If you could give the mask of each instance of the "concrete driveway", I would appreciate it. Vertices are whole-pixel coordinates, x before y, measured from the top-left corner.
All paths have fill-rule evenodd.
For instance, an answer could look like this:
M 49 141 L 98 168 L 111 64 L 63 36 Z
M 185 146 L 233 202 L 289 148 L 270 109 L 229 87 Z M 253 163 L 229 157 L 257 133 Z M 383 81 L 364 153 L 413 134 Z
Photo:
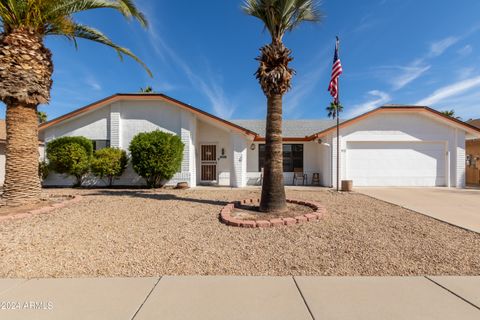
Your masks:
M 391 203 L 395 204 L 420 213 L 475 232 L 480 233 L 480 190 L 473 189 L 435 188 L 356 188 L 354 191 Z

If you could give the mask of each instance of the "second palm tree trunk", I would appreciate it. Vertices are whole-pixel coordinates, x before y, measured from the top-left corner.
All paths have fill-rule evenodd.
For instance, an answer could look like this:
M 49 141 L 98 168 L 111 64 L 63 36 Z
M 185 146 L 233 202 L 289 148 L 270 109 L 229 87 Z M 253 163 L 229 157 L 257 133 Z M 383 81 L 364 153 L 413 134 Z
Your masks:
M 265 212 L 280 212 L 286 210 L 286 199 L 284 186 L 283 169 L 283 157 L 282 134 L 282 95 L 278 94 L 274 94 L 266 98 L 268 99 L 266 130 L 265 162 L 262 192 L 260 206 L 260 211 Z

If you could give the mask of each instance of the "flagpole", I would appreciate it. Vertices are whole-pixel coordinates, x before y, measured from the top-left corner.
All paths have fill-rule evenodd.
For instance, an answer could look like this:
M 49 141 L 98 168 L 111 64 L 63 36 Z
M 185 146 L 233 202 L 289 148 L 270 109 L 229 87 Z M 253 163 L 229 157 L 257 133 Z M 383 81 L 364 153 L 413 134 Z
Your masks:
M 340 161 L 340 152 L 339 147 L 340 149 L 339 124 L 339 115 L 340 95 L 340 91 L 339 80 L 338 78 L 337 87 L 337 94 L 336 109 L 337 131 L 337 158 L 336 156 L 337 164 L 337 170 L 336 172 L 337 176 L 336 183 L 337 191 L 338 193 L 340 189 L 339 186 L 339 181 L 340 173 L 339 175 Z M 340 42 L 338 36 L 336 37 L 337 43 L 337 51 L 339 55 L 339 52 Z

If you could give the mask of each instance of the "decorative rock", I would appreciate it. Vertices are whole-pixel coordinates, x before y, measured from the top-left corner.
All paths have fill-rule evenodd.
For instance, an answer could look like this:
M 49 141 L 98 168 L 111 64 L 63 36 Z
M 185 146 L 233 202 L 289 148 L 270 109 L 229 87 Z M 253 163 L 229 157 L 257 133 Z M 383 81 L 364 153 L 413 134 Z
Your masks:
M 183 190 L 185 189 L 189 189 L 189 186 L 187 182 L 180 182 L 176 185 L 175 189 L 179 189 Z

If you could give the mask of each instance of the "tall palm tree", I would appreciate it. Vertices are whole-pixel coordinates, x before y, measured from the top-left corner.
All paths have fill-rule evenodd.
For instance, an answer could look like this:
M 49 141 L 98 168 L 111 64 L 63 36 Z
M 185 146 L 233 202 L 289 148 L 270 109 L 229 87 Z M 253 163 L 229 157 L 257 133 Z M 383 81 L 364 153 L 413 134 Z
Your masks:
M 280 212 L 286 209 L 286 201 L 283 177 L 282 123 L 282 102 L 283 96 L 291 87 L 291 80 L 295 72 L 288 64 L 292 61 L 291 52 L 283 43 L 283 38 L 286 33 L 293 30 L 304 21 L 319 21 L 320 15 L 315 0 L 246 0 L 243 6 L 244 11 L 248 14 L 261 20 L 271 36 L 271 42 L 260 49 L 261 55 L 256 59 L 261 63 L 255 74 L 267 99 L 265 162 L 260 208 L 261 212 Z
M 77 13 L 94 9 L 109 8 L 117 11 L 127 18 L 135 18 L 142 26 L 147 27 L 147 22 L 144 16 L 136 7 L 132 0 L 0 0 L 0 100 L 6 104 L 6 121 L 7 131 L 5 183 L 3 197 L 7 205 L 15 205 L 38 201 L 41 190 L 38 174 L 38 126 L 37 105 L 49 103 L 53 68 L 51 51 L 44 46 L 44 37 L 52 35 L 63 36 L 77 44 L 76 39 L 82 38 L 112 47 L 121 56 L 128 55 L 138 62 L 151 74 L 145 64 L 130 51 L 114 43 L 106 36 L 94 28 L 75 22 L 73 16 Z

